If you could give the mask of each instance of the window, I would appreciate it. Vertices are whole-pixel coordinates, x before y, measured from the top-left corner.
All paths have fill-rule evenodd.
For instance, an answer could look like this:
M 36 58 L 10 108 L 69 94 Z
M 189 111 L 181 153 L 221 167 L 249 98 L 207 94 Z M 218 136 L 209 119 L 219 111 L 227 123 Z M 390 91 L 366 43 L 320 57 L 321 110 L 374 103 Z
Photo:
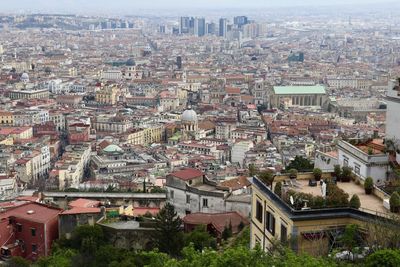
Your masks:
M 343 156 L 343 165 L 347 167 L 348 166 L 349 158 L 345 156 Z
M 360 165 L 359 164 L 355 164 L 354 171 L 355 173 L 359 175 L 360 173 Z
M 203 207 L 208 207 L 208 199 L 207 198 L 203 198 Z
M 281 242 L 283 243 L 287 242 L 287 229 L 285 225 L 281 224 Z
M 172 189 L 170 192 L 170 198 L 173 199 L 174 197 L 174 192 Z
M 31 234 L 32 236 L 36 236 L 36 229 L 35 228 L 31 228 Z
M 19 223 L 17 223 L 16 226 L 17 226 L 17 230 L 18 232 L 22 232 L 22 225 Z
M 263 208 L 261 203 L 258 201 L 256 201 L 256 218 L 261 224 L 262 222 L 263 212 Z
M 32 253 L 36 253 L 37 251 L 37 245 L 36 244 L 32 244 Z
M 275 235 L 275 218 L 272 213 L 268 211 L 267 213 L 266 211 L 266 228 L 268 231 L 269 232 L 273 235 Z
M 186 203 L 189 204 L 190 202 L 190 195 L 186 195 Z

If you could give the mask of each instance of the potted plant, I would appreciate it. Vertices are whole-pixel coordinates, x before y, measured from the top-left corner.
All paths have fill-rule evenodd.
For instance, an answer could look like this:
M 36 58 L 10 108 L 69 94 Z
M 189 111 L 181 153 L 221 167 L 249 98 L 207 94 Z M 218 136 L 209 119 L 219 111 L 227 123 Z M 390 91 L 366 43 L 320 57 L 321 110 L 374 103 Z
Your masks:
M 334 176 L 335 176 L 337 181 L 340 181 L 342 172 L 340 165 L 334 165 Z
M 350 200 L 349 205 L 349 207 L 357 209 L 359 209 L 361 205 L 360 200 L 358 196 L 359 195 L 354 194 Z
M 367 177 L 364 183 L 364 185 L 365 193 L 369 195 L 370 193 L 371 195 L 374 187 L 373 179 L 371 177 Z
M 322 170 L 318 168 L 314 168 L 313 171 L 314 178 L 316 181 L 320 181 L 322 176 Z
M 296 179 L 297 177 L 298 171 L 295 169 L 290 169 L 289 172 L 289 178 L 292 179 Z
M 279 180 L 279 182 L 277 182 L 274 189 L 274 193 L 280 197 L 282 196 L 282 184 Z
M 390 211 L 393 212 L 398 213 L 400 210 L 400 195 L 396 192 L 394 192 L 391 196 L 389 201 L 390 205 Z
M 345 165 L 342 169 L 341 180 L 343 182 L 350 182 L 352 173 L 352 169 L 350 167 L 346 166 Z

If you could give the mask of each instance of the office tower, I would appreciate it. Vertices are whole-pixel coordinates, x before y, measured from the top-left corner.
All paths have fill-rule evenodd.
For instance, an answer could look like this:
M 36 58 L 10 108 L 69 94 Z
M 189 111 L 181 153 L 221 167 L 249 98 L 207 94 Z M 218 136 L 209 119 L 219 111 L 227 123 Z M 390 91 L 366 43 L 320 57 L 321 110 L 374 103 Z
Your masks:
M 207 23 L 206 26 L 206 34 L 210 34 L 212 35 L 216 33 L 216 24 L 212 22 L 213 23 Z
M 181 56 L 177 56 L 176 62 L 178 70 L 179 68 L 179 71 L 182 67 L 182 60 Z
M 159 32 L 161 33 L 165 33 L 166 32 L 166 28 L 165 25 L 160 25 L 159 28 Z
M 203 18 L 195 18 L 194 21 L 194 33 L 195 35 L 200 37 L 205 35 L 205 19 Z
M 188 17 L 181 17 L 180 20 L 180 28 L 179 30 L 180 34 L 184 34 L 189 32 L 190 24 L 190 18 Z
M 248 18 L 245 16 L 238 16 L 234 17 L 234 24 L 238 26 L 236 27 L 240 27 L 239 28 L 248 23 Z
M 226 37 L 227 29 L 227 19 L 223 18 L 220 18 L 219 23 L 219 33 L 218 35 L 222 37 Z

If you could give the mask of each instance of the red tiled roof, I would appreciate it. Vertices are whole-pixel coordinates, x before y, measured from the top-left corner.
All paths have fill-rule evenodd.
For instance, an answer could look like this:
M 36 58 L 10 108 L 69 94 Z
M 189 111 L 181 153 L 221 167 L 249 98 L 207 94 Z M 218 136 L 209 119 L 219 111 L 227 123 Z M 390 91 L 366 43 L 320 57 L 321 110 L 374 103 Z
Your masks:
M 212 224 L 215 229 L 222 234 L 223 229 L 230 224 L 232 225 L 232 229 L 233 233 L 237 233 L 239 231 L 238 227 L 241 221 L 246 225 L 249 224 L 249 221 L 238 213 L 236 212 L 228 212 L 224 213 L 217 213 L 213 214 L 209 213 L 195 213 L 186 215 L 183 219 L 185 224 L 200 225 L 205 225 Z
M 231 188 L 232 190 L 236 190 L 242 188 L 250 186 L 251 184 L 244 175 L 236 178 L 224 181 L 220 183 L 220 186 L 225 187 Z
M 185 181 L 190 180 L 203 176 L 203 172 L 202 172 L 199 170 L 191 168 L 187 168 L 189 169 L 186 169 L 174 172 L 170 174 L 170 175 Z
M 30 202 L 23 205 L 11 209 L 4 212 L 0 214 L 0 218 L 16 217 L 41 223 L 45 223 L 53 218 L 58 216 L 58 214 L 62 212 L 62 209 L 52 207 L 42 204 L 34 202 Z
M 66 210 L 62 212 L 63 215 L 74 214 L 94 213 L 100 213 L 101 211 L 101 209 L 99 208 L 95 208 L 89 207 L 91 208 L 83 207 L 73 207 L 72 209 Z
M 92 208 L 97 207 L 100 205 L 100 201 L 87 199 L 82 198 L 78 198 L 78 199 L 72 201 L 67 204 L 71 207 L 89 208 Z

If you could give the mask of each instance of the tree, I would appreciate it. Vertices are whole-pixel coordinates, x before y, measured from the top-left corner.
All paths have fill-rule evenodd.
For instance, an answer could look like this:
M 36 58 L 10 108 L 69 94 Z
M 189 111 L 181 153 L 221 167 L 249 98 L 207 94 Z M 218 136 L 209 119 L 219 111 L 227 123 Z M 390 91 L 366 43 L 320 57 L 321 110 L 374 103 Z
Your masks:
M 269 185 L 273 185 L 272 184 L 274 177 L 272 172 L 268 170 L 267 170 L 260 172 L 258 175 L 258 176 L 265 184 L 269 186 Z
M 384 267 L 395 267 L 400 266 L 400 252 L 397 248 L 396 250 L 392 249 L 385 249 L 378 251 L 371 254 L 366 258 L 365 262 L 365 266 L 370 267 L 377 267 L 375 266 Z
M 155 227 L 155 231 L 153 235 L 153 239 L 158 249 L 162 252 L 164 252 L 172 256 L 178 256 L 183 246 L 183 234 L 181 230 L 182 220 L 177 214 L 173 205 L 168 202 L 160 211 L 157 215 L 155 220 L 156 222 Z
M 374 188 L 373 179 L 371 177 L 367 177 L 364 183 L 364 187 L 366 195 L 367 194 L 372 194 L 373 188 Z
M 334 165 L 334 174 L 337 180 L 340 180 L 341 179 L 342 171 L 340 165 Z
M 185 245 L 187 246 L 191 244 L 193 244 L 194 248 L 199 251 L 201 251 L 205 248 L 209 248 L 216 249 L 216 240 L 207 232 L 206 227 L 205 225 L 198 225 L 192 232 L 185 234 Z
M 275 184 L 274 193 L 280 197 L 282 196 L 282 184 L 280 181 Z
M 222 233 L 222 237 L 225 241 L 226 240 L 232 236 L 232 225 L 230 221 L 229 225 L 225 225 L 224 229 Z
M 254 164 L 249 164 L 248 170 L 250 178 L 251 177 L 252 177 L 256 175 L 257 173 L 257 169 Z
M 314 168 L 313 170 L 313 174 L 316 181 L 320 181 L 320 180 L 322 176 L 322 170 L 318 168 Z
M 354 247 L 356 247 L 357 246 L 359 241 L 358 234 L 358 225 L 352 224 L 350 225 L 346 225 L 345 230 L 340 240 L 341 241 L 343 245 L 348 251 L 353 252 Z
M 82 225 L 74 229 L 70 242 L 72 248 L 79 249 L 83 252 L 88 253 L 92 253 L 100 246 L 104 244 L 104 236 L 103 229 L 98 225 Z
M 290 162 L 288 166 L 287 165 L 286 170 L 295 169 L 301 172 L 303 172 L 312 171 L 314 167 L 314 164 L 308 159 L 301 156 L 296 156 L 294 160 Z
M 350 200 L 349 205 L 352 208 L 359 209 L 361 205 L 359 197 L 355 194 L 354 194 Z
M 341 181 L 344 182 L 350 182 L 352 173 L 352 168 L 351 168 L 347 166 L 343 166 L 342 170 Z
M 397 192 L 393 192 L 389 200 L 390 206 L 391 213 L 392 212 L 396 212 L 396 213 L 400 211 L 400 196 Z

